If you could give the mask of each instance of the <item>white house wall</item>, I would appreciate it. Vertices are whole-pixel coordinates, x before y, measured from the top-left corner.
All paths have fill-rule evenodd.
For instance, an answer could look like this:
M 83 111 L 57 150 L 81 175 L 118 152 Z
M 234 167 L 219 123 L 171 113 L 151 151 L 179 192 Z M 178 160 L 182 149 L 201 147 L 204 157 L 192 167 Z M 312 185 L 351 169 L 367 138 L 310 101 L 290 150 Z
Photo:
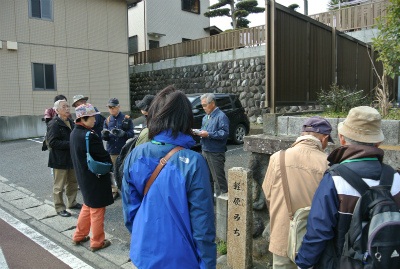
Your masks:
M 28 0 L 0 0 L 0 39 L 2 43 L 0 54 L 0 116 L 39 115 L 43 115 L 45 108 L 52 106 L 55 94 L 65 94 L 70 102 L 75 94 L 83 94 L 89 96 L 89 101 L 98 107 L 100 111 L 106 111 L 106 104 L 110 97 L 118 97 L 123 110 L 130 110 L 127 46 L 127 5 L 125 0 L 53 0 L 53 21 L 30 19 L 28 15 Z M 57 91 L 33 91 L 31 63 L 56 64 L 56 81 Z M 18 50 L 7 50 L 6 41 L 16 41 L 18 45 Z
M 138 36 L 138 51 L 144 51 L 144 20 L 146 23 L 147 33 L 158 33 L 166 35 L 158 38 L 153 36 L 148 36 L 148 40 L 158 40 L 160 47 L 165 45 L 178 43 L 182 42 L 182 38 L 191 39 L 197 39 L 209 36 L 209 33 L 203 29 L 210 26 L 210 19 L 204 16 L 203 14 L 209 6 L 209 1 L 200 0 L 200 14 L 197 14 L 181 10 L 181 0 L 171 0 L 167 1 L 163 0 L 153 0 L 149 1 L 143 1 L 137 4 L 136 6 L 129 9 L 129 37 L 136 35 Z M 146 10 L 144 19 L 143 6 Z M 146 45 L 148 49 L 148 41 Z
M 143 1 L 138 3 L 135 7 L 128 9 L 128 23 L 129 37 L 131 37 L 137 35 L 138 37 L 138 51 L 144 51 L 145 49 L 145 44 L 144 40 L 145 34 L 145 16 L 144 9 L 145 1 Z M 148 3 L 147 1 L 146 4 Z
M 159 38 L 160 46 L 164 46 L 169 44 L 173 44 L 182 42 L 182 38 L 191 39 L 196 39 L 208 36 L 210 34 L 203 29 L 210 26 L 210 19 L 203 15 L 209 5 L 209 1 L 200 0 L 200 14 L 190 13 L 192 12 L 182 11 L 181 6 L 181 0 L 169 1 L 157 0 L 155 1 L 147 2 L 147 12 L 149 19 L 147 25 L 147 31 L 150 32 L 161 33 L 167 35 Z M 157 40 L 157 38 L 148 37 L 151 39 Z

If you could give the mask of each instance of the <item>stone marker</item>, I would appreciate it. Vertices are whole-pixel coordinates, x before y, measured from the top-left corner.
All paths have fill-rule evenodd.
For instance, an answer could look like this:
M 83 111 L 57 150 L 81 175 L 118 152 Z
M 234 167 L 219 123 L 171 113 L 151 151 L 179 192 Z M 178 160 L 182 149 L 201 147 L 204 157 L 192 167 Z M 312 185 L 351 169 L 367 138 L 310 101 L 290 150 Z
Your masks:
M 228 220 L 227 243 L 227 264 L 233 269 L 247 269 L 252 268 L 252 203 L 251 199 L 252 179 L 249 178 L 250 174 L 250 170 L 245 168 L 235 167 L 228 170 L 228 176 L 229 180 L 228 185 L 229 200 L 228 198 Z

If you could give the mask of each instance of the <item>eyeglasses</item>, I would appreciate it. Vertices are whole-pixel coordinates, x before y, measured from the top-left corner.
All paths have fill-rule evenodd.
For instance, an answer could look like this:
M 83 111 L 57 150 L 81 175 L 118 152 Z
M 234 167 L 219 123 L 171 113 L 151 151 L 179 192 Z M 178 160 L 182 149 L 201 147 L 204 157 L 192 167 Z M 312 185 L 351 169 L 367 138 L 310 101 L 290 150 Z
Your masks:
M 201 104 L 203 108 L 208 106 L 210 104 L 208 103 L 206 104 Z
M 108 106 L 109 109 L 113 109 L 117 107 L 114 106 Z

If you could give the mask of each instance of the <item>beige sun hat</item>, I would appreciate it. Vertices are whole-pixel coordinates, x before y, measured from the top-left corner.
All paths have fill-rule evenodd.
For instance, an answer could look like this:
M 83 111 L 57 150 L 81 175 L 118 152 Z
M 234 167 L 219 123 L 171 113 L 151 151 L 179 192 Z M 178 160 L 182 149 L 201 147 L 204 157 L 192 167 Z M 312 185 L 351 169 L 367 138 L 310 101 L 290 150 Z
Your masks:
M 76 107 L 76 102 L 80 101 L 81 100 L 86 100 L 86 101 L 90 98 L 83 96 L 85 95 L 75 95 L 73 98 L 73 100 L 72 107 Z
M 347 117 L 344 122 L 340 122 L 338 126 L 338 132 L 342 135 L 355 141 L 367 143 L 378 143 L 384 141 L 384 136 L 381 127 L 381 116 L 377 110 L 371 107 L 367 106 L 360 106 L 358 107 L 352 108 L 349 112 Z

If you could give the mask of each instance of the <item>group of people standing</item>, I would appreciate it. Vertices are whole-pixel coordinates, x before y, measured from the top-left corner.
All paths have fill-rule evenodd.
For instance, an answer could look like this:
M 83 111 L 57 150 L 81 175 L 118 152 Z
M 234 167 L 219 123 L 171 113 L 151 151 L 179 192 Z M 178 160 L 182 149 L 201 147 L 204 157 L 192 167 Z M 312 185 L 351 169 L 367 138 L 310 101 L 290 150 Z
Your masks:
M 72 106 L 75 107 L 76 119 L 72 119 L 70 108 L 65 95 L 56 96 L 53 109 L 46 109 L 45 116 L 47 131 L 45 141 L 49 149 L 49 157 L 48 166 L 53 170 L 53 194 L 54 206 L 57 214 L 62 217 L 70 217 L 71 213 L 65 209 L 73 209 L 80 210 L 76 232 L 73 237 L 73 243 L 77 244 L 89 240 L 88 233 L 92 229 L 92 238 L 90 244 L 91 250 L 94 251 L 109 246 L 111 242 L 104 239 L 104 223 L 105 207 L 113 203 L 119 196 L 112 174 L 96 175 L 89 171 L 86 160 L 86 133 L 90 131 L 89 140 L 90 155 L 97 161 L 112 163 L 119 151 L 128 139 L 133 137 L 133 124 L 131 120 L 123 121 L 127 118 L 119 110 L 119 101 L 115 98 L 110 99 L 107 105 L 111 114 L 106 120 L 97 109 L 87 102 L 88 98 L 82 95 L 74 95 Z M 80 204 L 76 201 L 78 186 L 81 190 L 84 203 Z M 111 133 L 106 138 L 101 135 L 106 129 Z M 102 139 L 107 142 L 107 151 L 103 145 Z M 67 200 L 66 206 L 63 197 L 64 190 Z
M 226 144 L 229 133 L 229 120 L 217 106 L 214 94 L 201 95 L 201 103 L 206 114 L 203 119 L 201 129 L 193 129 L 192 106 L 185 94 L 169 85 L 154 96 L 148 95 L 136 104 L 146 119 L 145 127 L 135 140 L 124 160 L 121 194 L 124 223 L 131 235 L 130 259 L 137 268 L 216 268 L 216 252 L 213 196 L 227 196 L 228 186 L 224 171 Z M 338 125 L 339 140 L 340 146 L 327 156 L 325 150 L 329 143 L 335 143 L 331 137 L 332 127 L 327 119 L 317 116 L 308 118 L 302 126 L 301 134 L 288 150 L 275 152 L 270 158 L 263 186 L 270 217 L 270 240 L 269 249 L 273 254 L 273 269 L 337 268 L 337 260 L 343 249 L 345 235 L 349 229 L 351 217 L 360 195 L 340 174 L 330 174 L 328 168 L 335 164 L 344 165 L 357 174 L 371 187 L 379 184 L 384 154 L 379 146 L 384 140 L 381 125 L 381 116 L 374 108 L 362 106 L 351 109 L 346 119 Z M 58 215 L 65 217 L 71 216 L 67 208 L 80 210 L 77 226 L 72 240 L 75 245 L 90 240 L 90 250 L 95 251 L 109 246 L 111 242 L 105 238 L 104 229 L 105 208 L 118 198 L 119 193 L 111 174 L 97 175 L 88 170 L 86 155 L 88 153 L 97 161 L 114 164 L 124 145 L 134 137 L 132 119 L 121 113 L 118 99 L 112 97 L 107 104 L 111 116 L 104 118 L 97 109 L 87 102 L 88 97 L 74 96 L 76 119 L 72 120 L 66 96 L 57 96 L 54 105 L 54 114 L 51 120 L 46 120 L 48 127 L 46 139 L 49 149 L 49 167 L 53 168 L 54 183 L 53 188 L 54 207 Z M 290 213 L 311 205 L 306 233 L 294 263 L 289 259 L 287 254 Z M 390 191 L 396 203 L 400 206 L 400 174 L 394 173 Z M 286 202 L 282 181 L 286 174 L 291 209 Z M 195 145 L 194 135 L 201 137 L 202 154 L 190 149 Z M 76 202 L 78 184 L 82 192 L 83 205 Z M 67 198 L 67 206 L 63 200 L 64 188 Z M 89 152 L 87 152 L 86 137 L 88 133 Z M 108 142 L 105 150 L 102 140 Z M 88 238 L 91 230 L 93 238 Z
M 340 173 L 329 172 L 328 168 L 334 165 L 342 165 L 354 172 L 364 182 L 370 187 L 379 185 L 381 173 L 383 173 L 383 163 L 384 151 L 378 147 L 384 140 L 382 129 L 381 116 L 376 109 L 361 105 L 350 110 L 345 120 L 338 124 L 338 130 L 340 147 L 336 148 L 327 156 L 324 151 L 329 142 L 333 142 L 331 136 L 332 126 L 326 119 L 319 117 L 312 117 L 306 120 L 302 126 L 301 135 L 291 147 L 285 151 L 285 156 L 280 150 L 271 156 L 266 175 L 262 186 L 266 198 L 270 216 L 270 240 L 269 249 L 273 256 L 273 269 L 291 269 L 302 268 L 327 269 L 344 268 L 339 265 L 339 260 L 344 248 L 346 234 L 349 230 L 354 210 L 361 195 Z M 294 263 L 288 258 L 289 211 L 294 212 L 298 209 L 311 206 L 307 222 L 306 232 Z M 400 173 L 392 173 L 393 182 L 389 189 L 394 201 L 400 206 Z M 282 179 L 286 173 L 290 203 L 293 208 L 288 208 L 284 195 L 286 190 Z M 398 257 L 397 252 L 393 252 L 392 257 Z M 366 265 L 368 256 L 364 256 L 364 262 Z M 283 157 L 285 162 L 280 161 Z
M 185 94 L 169 85 L 155 96 L 148 95 L 140 102 L 136 104 L 146 118 L 146 126 L 139 135 L 132 150 L 125 158 L 121 191 L 124 221 L 127 228 L 132 235 L 130 256 L 133 263 L 139 268 L 216 268 L 216 252 L 213 195 L 227 195 L 228 189 L 224 170 L 226 143 L 229 132 L 229 121 L 225 114 L 218 109 L 214 94 L 205 94 L 200 98 L 206 114 L 200 130 L 194 134 L 193 129 L 193 121 L 192 106 Z M 105 119 L 97 109 L 87 102 L 89 97 L 76 95 L 72 105 L 75 109 L 76 119 L 72 120 L 70 109 L 65 96 L 55 101 L 54 107 L 55 115 L 48 122 L 46 141 L 49 147 L 49 165 L 54 171 L 53 197 L 56 211 L 59 216 L 66 217 L 72 216 L 67 208 L 80 210 L 76 229 L 71 242 L 76 245 L 90 240 L 90 250 L 95 251 L 107 247 L 112 243 L 105 238 L 104 227 L 105 208 L 113 203 L 119 195 L 111 174 L 97 175 L 88 170 L 86 153 L 89 153 L 97 161 L 114 164 L 124 144 L 134 136 L 132 119 L 121 113 L 118 99 L 112 97 L 107 104 L 110 115 Z M 201 136 L 202 155 L 190 149 L 195 145 L 194 135 Z M 76 203 L 78 184 L 82 194 L 84 204 Z M 88 132 L 89 151 L 87 152 L 86 137 Z M 67 197 L 67 205 L 63 200 L 64 189 Z M 102 144 L 107 141 L 106 149 Z

